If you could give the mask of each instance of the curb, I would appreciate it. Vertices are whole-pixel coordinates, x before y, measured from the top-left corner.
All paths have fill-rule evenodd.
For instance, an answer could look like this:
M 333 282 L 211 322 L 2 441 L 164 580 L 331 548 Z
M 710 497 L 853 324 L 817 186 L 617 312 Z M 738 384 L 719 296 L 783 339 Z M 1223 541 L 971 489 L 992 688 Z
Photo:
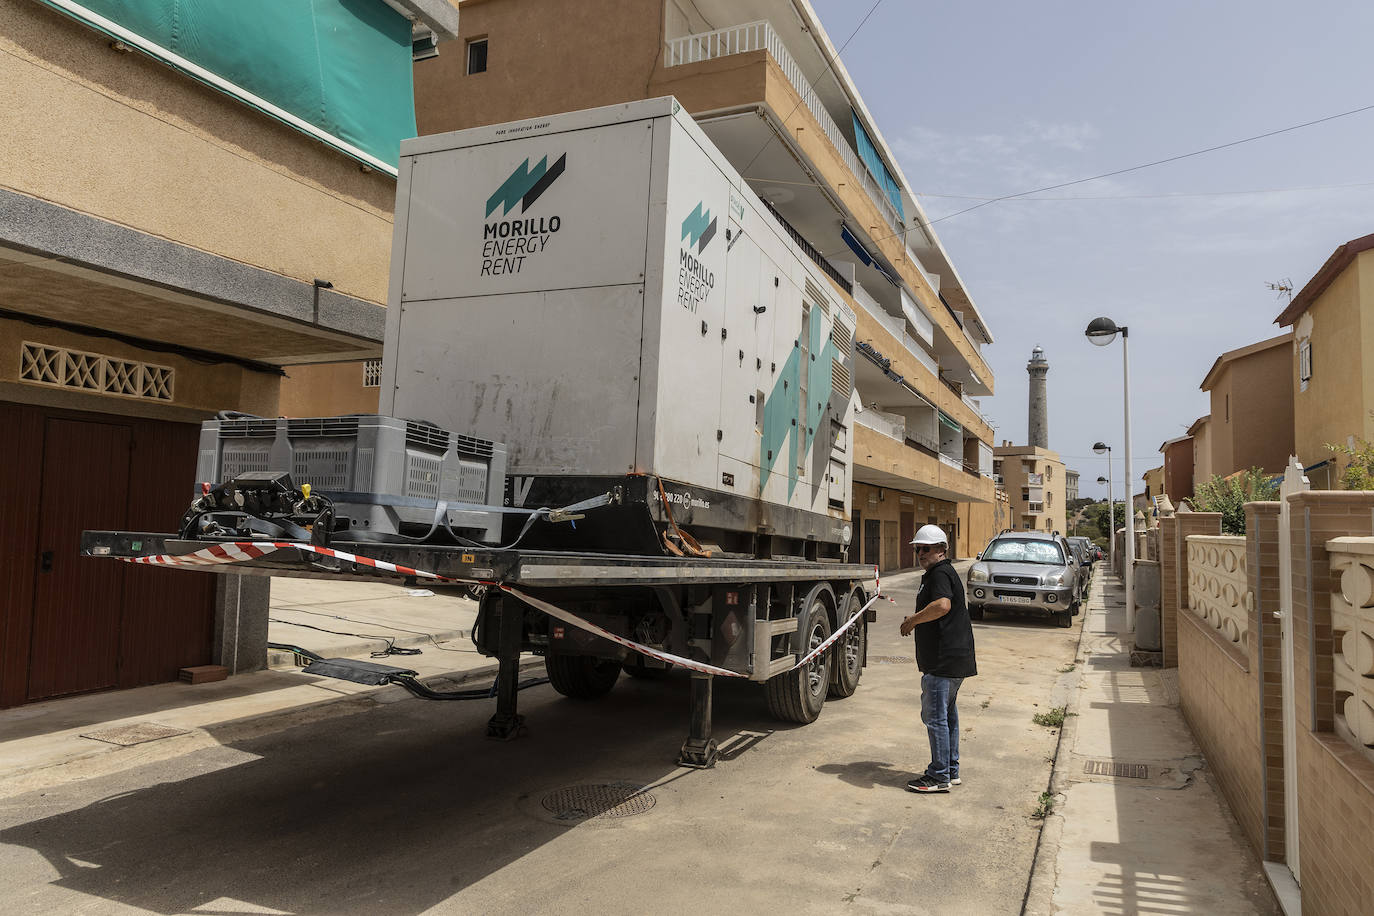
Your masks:
M 406 648 L 459 639 L 471 638 L 472 629 L 468 628 L 405 636 L 395 638 L 391 645 L 397 647 Z M 368 657 L 386 643 L 385 639 L 373 638 L 362 641 L 340 645 L 329 649 L 327 657 Z M 286 650 L 268 649 L 266 667 L 275 670 L 297 668 L 294 654 Z
M 1055 798 L 1055 810 L 1042 820 L 1021 910 L 1021 914 L 1053 914 L 1053 897 L 1058 881 L 1057 862 L 1064 825 L 1061 760 L 1061 755 L 1072 748 L 1077 731 L 1077 711 L 1081 697 L 1083 640 L 1089 615 L 1085 606 L 1077 619 L 1079 634 L 1073 658 L 1074 670 L 1060 675 L 1051 691 L 1050 705 L 1065 705 L 1066 716 L 1058 734 L 1046 791 Z M 1098 596 L 1105 596 L 1106 581 L 1094 580 Z

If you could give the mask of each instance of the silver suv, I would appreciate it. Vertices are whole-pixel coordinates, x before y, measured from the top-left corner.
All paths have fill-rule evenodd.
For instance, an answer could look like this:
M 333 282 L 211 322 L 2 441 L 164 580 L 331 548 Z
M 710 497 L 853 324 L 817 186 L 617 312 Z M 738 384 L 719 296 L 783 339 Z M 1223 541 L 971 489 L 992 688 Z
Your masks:
M 1072 626 L 1072 617 L 1077 610 L 1079 597 L 1077 560 L 1072 556 L 1064 539 L 1049 532 L 1025 531 L 1006 531 L 993 538 L 969 570 L 967 578 L 967 601 L 971 619 L 982 619 L 986 609 L 1030 611 L 1048 614 L 1058 626 L 1066 628 Z

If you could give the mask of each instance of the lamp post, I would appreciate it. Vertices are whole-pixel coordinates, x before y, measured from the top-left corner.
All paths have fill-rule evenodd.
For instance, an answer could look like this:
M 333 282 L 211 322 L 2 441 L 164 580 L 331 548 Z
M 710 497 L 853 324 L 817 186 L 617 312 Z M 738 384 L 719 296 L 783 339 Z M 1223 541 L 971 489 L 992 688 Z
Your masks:
M 1092 320 L 1085 330 L 1085 336 L 1096 346 L 1108 346 L 1120 334 L 1123 346 L 1123 393 L 1124 457 L 1126 496 L 1125 500 L 1127 523 L 1126 527 L 1124 568 L 1127 630 L 1133 640 L 1135 625 L 1135 614 L 1133 580 L 1133 567 L 1135 555 L 1133 514 L 1130 509 L 1132 502 L 1131 496 L 1132 480 L 1128 342 L 1128 328 L 1116 324 L 1111 318 L 1099 317 Z
M 1111 447 L 1100 441 L 1093 445 L 1093 452 L 1099 455 L 1106 454 L 1108 462 L 1108 475 L 1105 479 L 1101 477 L 1097 478 L 1099 483 L 1106 483 L 1108 488 L 1109 520 L 1109 565 L 1115 569 L 1115 535 L 1116 527 L 1115 523 L 1113 489 L 1112 484 Z

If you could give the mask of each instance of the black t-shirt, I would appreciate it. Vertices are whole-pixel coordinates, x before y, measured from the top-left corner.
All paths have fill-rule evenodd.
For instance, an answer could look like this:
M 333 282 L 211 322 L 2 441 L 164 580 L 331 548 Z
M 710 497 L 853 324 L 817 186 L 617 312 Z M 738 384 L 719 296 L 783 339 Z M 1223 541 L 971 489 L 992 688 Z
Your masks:
M 977 674 L 973 633 L 967 609 L 963 585 L 951 562 L 946 558 L 925 571 L 916 604 L 917 613 L 939 598 L 949 598 L 951 610 L 938 619 L 919 624 L 914 631 L 918 666 L 922 673 L 952 678 L 970 677 Z

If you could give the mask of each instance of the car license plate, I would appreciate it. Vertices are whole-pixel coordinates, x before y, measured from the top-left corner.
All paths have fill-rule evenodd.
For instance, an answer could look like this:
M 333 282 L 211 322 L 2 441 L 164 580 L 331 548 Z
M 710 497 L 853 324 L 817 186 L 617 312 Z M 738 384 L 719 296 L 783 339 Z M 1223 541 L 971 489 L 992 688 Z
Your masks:
M 1032 598 L 1020 596 L 1002 596 L 999 600 L 1010 603 L 1032 604 Z

